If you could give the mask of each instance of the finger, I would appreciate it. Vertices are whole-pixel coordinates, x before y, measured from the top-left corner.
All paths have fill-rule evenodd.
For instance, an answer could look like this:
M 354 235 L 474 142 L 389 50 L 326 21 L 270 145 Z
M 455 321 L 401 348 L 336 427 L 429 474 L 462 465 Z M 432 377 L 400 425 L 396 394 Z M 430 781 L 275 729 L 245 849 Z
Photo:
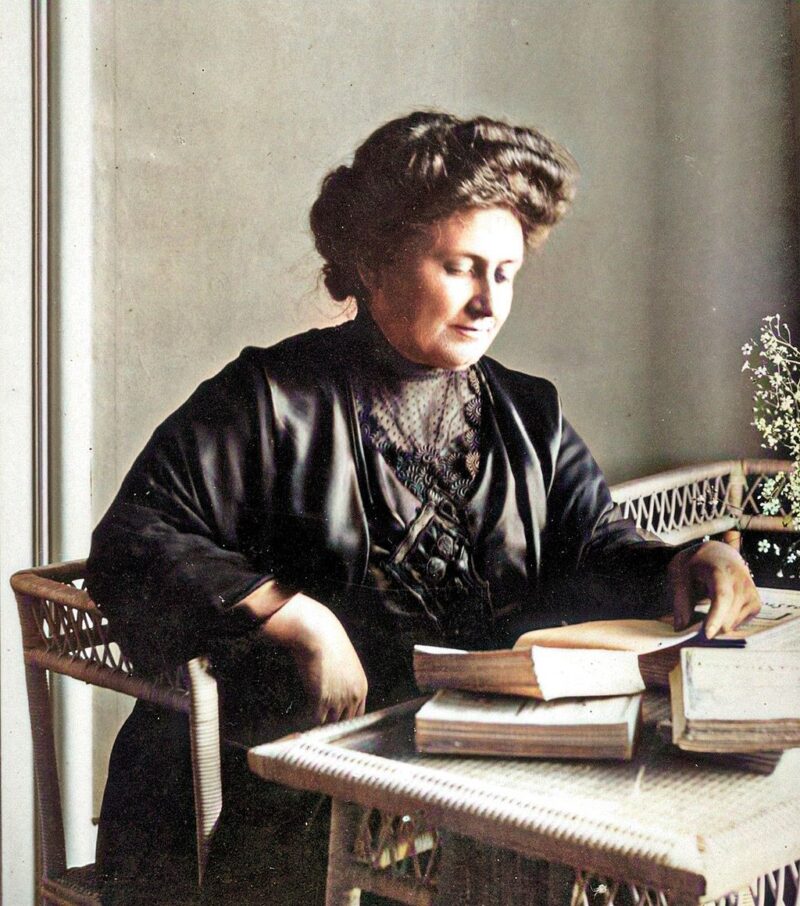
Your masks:
M 317 706 L 314 714 L 315 720 L 316 725 L 323 725 L 327 724 L 329 711 L 327 707 L 321 704 Z
M 318 702 L 315 711 L 315 717 L 317 725 L 324 725 L 338 721 L 338 710 L 326 699 Z
M 757 593 L 753 591 L 746 595 L 742 606 L 733 626 L 734 629 L 738 628 L 752 619 L 759 613 L 762 605 L 760 598 Z
M 705 632 L 708 639 L 716 637 L 722 629 L 732 628 L 733 620 L 738 612 L 736 605 L 733 580 L 727 573 L 716 569 L 712 575 L 710 593 L 711 591 L 711 606 L 705 622 Z
M 355 699 L 351 699 L 343 715 L 343 719 L 351 719 L 357 716 L 358 712 L 359 702 Z
M 354 700 L 348 710 L 348 719 L 362 716 L 365 712 L 365 706 L 366 704 L 365 697 L 361 697 Z
M 743 575 L 732 574 L 733 598 L 727 618 L 723 620 L 721 628 L 723 632 L 731 632 L 760 610 L 760 600 L 756 589 L 748 572 Z

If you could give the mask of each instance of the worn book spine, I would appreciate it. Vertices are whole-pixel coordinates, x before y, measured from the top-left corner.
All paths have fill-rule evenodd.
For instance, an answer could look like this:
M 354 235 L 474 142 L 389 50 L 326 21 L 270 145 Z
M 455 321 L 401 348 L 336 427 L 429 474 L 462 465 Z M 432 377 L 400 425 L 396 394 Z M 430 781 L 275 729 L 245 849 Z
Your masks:
M 530 650 L 511 650 L 476 652 L 448 651 L 444 649 L 427 649 L 419 645 L 413 653 L 413 669 L 418 686 L 423 690 L 433 690 L 443 688 L 522 695 L 535 698 L 542 698 L 536 676 Z

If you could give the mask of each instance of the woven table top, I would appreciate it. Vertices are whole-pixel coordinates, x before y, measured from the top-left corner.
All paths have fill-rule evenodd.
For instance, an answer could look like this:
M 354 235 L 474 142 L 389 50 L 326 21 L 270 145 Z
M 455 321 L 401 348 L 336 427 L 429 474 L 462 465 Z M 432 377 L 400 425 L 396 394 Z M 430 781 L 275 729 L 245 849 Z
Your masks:
M 266 779 L 401 814 L 421 814 L 431 823 L 490 844 L 679 894 L 688 899 L 714 899 L 800 857 L 800 749 L 786 751 L 773 775 L 765 776 L 696 762 L 661 741 L 653 728 L 646 728 L 638 754 L 632 762 L 566 761 L 417 755 L 413 745 L 413 716 L 422 700 L 257 747 L 249 751 L 250 768 Z

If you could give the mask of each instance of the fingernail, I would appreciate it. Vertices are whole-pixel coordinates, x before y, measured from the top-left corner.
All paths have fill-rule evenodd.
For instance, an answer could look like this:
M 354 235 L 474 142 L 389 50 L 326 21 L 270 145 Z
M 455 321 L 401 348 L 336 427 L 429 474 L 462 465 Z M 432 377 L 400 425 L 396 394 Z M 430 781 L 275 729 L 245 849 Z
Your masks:
M 706 626 L 705 633 L 707 638 L 710 639 L 714 638 L 719 632 L 719 625 L 716 623 L 710 623 Z

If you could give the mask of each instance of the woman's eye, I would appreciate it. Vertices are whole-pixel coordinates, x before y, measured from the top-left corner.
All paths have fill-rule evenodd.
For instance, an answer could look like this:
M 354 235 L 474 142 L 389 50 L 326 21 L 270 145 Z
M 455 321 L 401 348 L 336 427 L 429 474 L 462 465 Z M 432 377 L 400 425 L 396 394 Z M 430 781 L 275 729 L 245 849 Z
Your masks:
M 445 268 L 448 274 L 459 276 L 459 275 L 464 276 L 471 274 L 472 270 L 471 266 L 466 264 L 462 265 L 455 264 L 453 265 L 446 265 Z
M 513 273 L 508 272 L 498 269 L 495 273 L 495 283 L 502 283 L 507 282 L 513 280 Z

